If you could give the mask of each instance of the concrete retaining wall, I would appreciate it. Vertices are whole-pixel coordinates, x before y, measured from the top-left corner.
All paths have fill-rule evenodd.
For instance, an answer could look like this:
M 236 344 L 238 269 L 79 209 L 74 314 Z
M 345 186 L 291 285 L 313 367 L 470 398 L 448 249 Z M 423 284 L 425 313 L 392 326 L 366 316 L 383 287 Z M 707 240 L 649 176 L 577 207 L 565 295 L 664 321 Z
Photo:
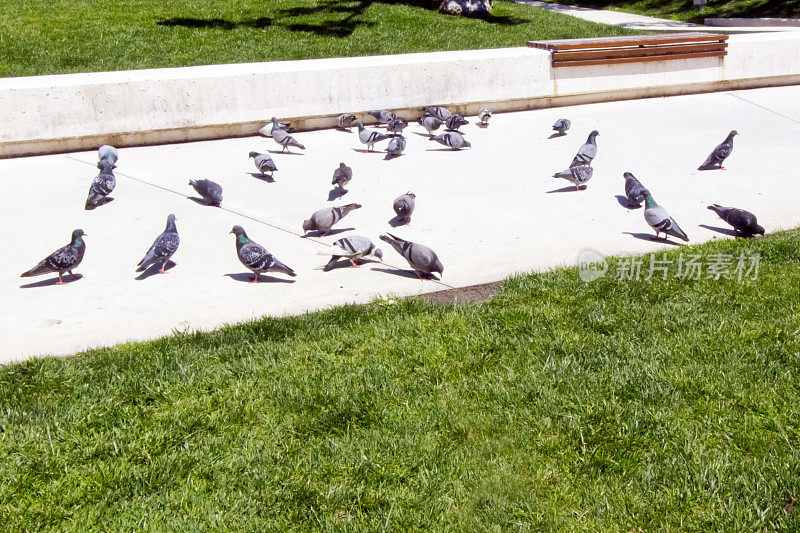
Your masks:
M 290 120 L 303 130 L 331 126 L 340 112 L 357 113 L 376 108 L 387 108 L 416 115 L 422 105 L 443 104 L 470 115 L 485 105 L 498 112 L 602 101 L 800 83 L 800 33 L 731 35 L 727 57 L 552 69 L 548 52 L 526 47 L 499 49 L 209 66 L 0 79 L 0 157 L 88 149 L 107 143 L 123 146 L 252 135 L 273 115 Z

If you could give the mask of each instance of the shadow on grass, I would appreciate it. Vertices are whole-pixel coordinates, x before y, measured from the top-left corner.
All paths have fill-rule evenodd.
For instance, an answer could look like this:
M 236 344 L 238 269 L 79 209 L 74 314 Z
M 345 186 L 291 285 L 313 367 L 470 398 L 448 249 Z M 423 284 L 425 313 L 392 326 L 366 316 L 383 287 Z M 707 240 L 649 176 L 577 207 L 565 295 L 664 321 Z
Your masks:
M 175 17 L 158 21 L 156 25 L 172 27 L 179 26 L 188 28 L 207 29 L 220 29 L 231 30 L 241 27 L 262 28 L 274 25 L 271 19 L 263 17 L 235 22 L 219 18 L 207 19 L 184 17 Z

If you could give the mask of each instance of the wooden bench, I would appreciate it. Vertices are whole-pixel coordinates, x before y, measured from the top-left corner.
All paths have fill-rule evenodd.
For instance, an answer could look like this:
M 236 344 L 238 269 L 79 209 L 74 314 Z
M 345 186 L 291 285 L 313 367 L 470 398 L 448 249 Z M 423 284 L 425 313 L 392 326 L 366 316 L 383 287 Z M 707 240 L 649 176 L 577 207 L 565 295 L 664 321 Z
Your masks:
M 606 64 L 612 64 L 679 59 L 715 57 L 724 57 L 727 53 L 727 43 L 728 35 L 707 33 L 676 33 L 672 34 L 620 37 L 534 41 L 528 42 L 528 46 L 551 51 L 553 67 L 563 67 Z

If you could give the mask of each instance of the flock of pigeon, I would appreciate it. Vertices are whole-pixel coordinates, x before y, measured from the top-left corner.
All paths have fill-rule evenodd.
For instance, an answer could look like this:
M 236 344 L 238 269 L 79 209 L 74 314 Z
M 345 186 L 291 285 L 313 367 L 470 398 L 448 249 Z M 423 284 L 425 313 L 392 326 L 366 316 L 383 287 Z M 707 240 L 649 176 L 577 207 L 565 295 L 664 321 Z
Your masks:
M 357 125 L 359 141 L 371 152 L 376 144 L 388 140 L 386 160 L 400 156 L 407 146 L 402 131 L 409 122 L 386 109 L 367 112 L 386 128 L 386 132 L 368 129 L 351 114 L 340 115 L 337 120 L 338 127 L 346 131 Z M 629 207 L 639 207 L 645 201 L 644 220 L 656 231 L 656 239 L 661 233 L 688 241 L 686 234 L 664 208 L 656 203 L 650 191 L 630 173 L 625 172 L 625 194 Z M 416 121 L 429 133 L 429 139 L 456 150 L 472 147 L 458 128 L 469 123 L 464 117 L 440 106 L 423 107 L 423 116 Z M 254 273 L 252 283 L 258 283 L 260 274 L 270 272 L 296 276 L 295 272 L 260 245 L 249 238 L 241 226 L 235 225 L 230 233 L 234 234 L 237 254 L 242 264 Z M 62 277 L 67 271 L 71 274 L 81 262 L 85 251 L 84 230 L 77 229 L 72 232 L 70 243 L 54 252 L 21 276 L 26 277 L 57 272 L 59 284 L 64 284 Z M 443 266 L 433 249 L 387 233 L 379 238 L 389 244 L 405 259 L 420 279 L 430 278 L 434 273 L 443 274 Z M 103 145 L 98 150 L 98 167 L 100 171 L 91 184 L 84 209 L 91 210 L 111 201 L 109 194 L 115 189 L 116 181 L 113 171 L 120 155 L 114 147 Z M 164 232 L 157 237 L 136 268 L 137 273 L 160 264 L 158 272 L 163 273 L 180 243 L 174 214 L 169 214 Z M 320 255 L 331 255 L 331 259 L 322 269 L 327 272 L 342 258 L 357 266 L 360 259 L 371 255 L 382 261 L 383 253 L 368 237 L 352 235 L 333 242 L 337 250 Z M 597 130 L 591 132 L 567 169 L 552 175 L 572 182 L 579 191 L 593 176 L 592 162 L 597 153 Z M 758 225 L 755 215 L 741 209 L 714 204 L 708 207 L 734 228 L 739 236 L 764 235 L 764 228 Z M 354 203 L 318 210 L 302 223 L 304 232 L 317 231 L 320 236 L 327 235 L 335 224 L 361 204 Z M 273 117 L 271 123 L 260 130 L 260 134 L 270 137 L 285 150 L 306 148 L 292 136 L 292 127 Z M 732 153 L 735 129 L 711 153 L 698 170 L 724 169 L 722 163 Z M 203 179 L 188 181 L 208 206 L 219 206 L 222 201 L 222 186 L 210 180 Z M 408 224 L 415 207 L 415 195 L 409 192 L 395 199 L 393 207 L 399 221 Z M 252 151 L 249 155 L 260 173 L 272 175 L 278 169 L 270 155 Z M 334 170 L 332 182 L 344 194 L 354 172 L 344 162 Z M 555 136 L 565 136 L 572 125 L 568 119 L 559 119 L 552 127 Z M 493 113 L 488 109 L 481 109 L 478 115 L 481 127 L 486 127 Z M 433 134 L 443 125 L 447 131 L 438 135 Z

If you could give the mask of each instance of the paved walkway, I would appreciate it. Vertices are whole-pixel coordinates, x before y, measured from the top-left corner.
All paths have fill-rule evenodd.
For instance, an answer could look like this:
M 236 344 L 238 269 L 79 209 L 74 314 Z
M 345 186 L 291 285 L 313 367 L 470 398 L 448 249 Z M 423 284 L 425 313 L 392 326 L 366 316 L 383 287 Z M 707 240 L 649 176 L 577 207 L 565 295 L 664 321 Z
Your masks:
M 274 141 L 258 137 L 121 149 L 114 201 L 91 212 L 82 209 L 90 181 L 97 174 L 95 152 L 89 152 L 0 160 L 0 174 L 6 201 L 0 216 L 4 255 L 0 267 L 0 362 L 32 355 L 73 353 L 84 348 L 161 336 L 176 330 L 211 328 L 264 315 L 294 314 L 350 302 L 367 302 L 379 295 L 407 295 L 498 280 L 516 273 L 575 263 L 580 250 L 590 247 L 608 255 L 653 251 L 670 245 L 652 240 L 641 210 L 626 210 L 617 198 L 623 191 L 622 172 L 631 171 L 645 183 L 695 242 L 727 237 L 725 225 L 705 206 L 713 202 L 751 209 L 768 231 L 798 226 L 800 219 L 795 200 L 800 194 L 793 162 L 785 157 L 800 134 L 800 86 L 755 90 L 595 104 L 496 115 L 489 128 L 464 127 L 474 148 L 455 153 L 427 140 L 416 123 L 407 128 L 407 155 L 386 162 L 381 153 L 363 153 L 355 133 L 326 130 L 296 134 L 308 149 L 301 155 L 273 154 L 278 170 L 273 184 L 253 177 L 249 150 L 275 150 Z M 445 267 L 442 282 L 419 281 L 394 251 L 383 246 L 385 262 L 324 272 L 318 269 L 329 259 L 321 255 L 335 239 L 355 231 L 376 241 L 386 230 L 436 249 Z M 231 226 L 241 224 L 252 237 L 297 271 L 299 277 L 254 285 L 246 283 L 250 274 L 237 260 Z M 64 286 L 53 286 L 54 277 L 22 278 L 18 275 L 68 240 L 71 230 L 80 227 L 86 231 L 87 253 L 78 270 L 84 278 Z M 168 213 L 175 213 L 182 241 L 170 273 L 137 280 L 134 267 L 163 227 Z M 567 166 L 590 130 L 599 129 L 595 176 L 586 191 L 576 192 L 567 182 L 549 177 Z M 340 222 L 338 229 L 357 228 L 320 239 L 301 237 L 301 224 L 315 209 L 344 202 L 364 204 Z M 222 208 L 203 207 L 192 201 L 188 178 L 211 177 L 225 187 Z M 740 132 L 726 171 L 696 172 L 710 150 L 733 128 Z M 410 226 L 392 229 L 392 199 L 409 190 L 417 194 L 417 210 Z M 353 167 L 355 176 L 344 199 L 329 202 L 331 173 L 341 160 Z M 559 117 L 570 118 L 574 125 L 566 137 L 548 139 L 551 124 Z
M 788 26 L 775 26 L 771 27 L 759 26 L 747 27 L 749 26 L 724 27 L 710 26 L 645 16 L 641 15 L 610 10 L 603 10 L 532 0 L 511 0 L 515 2 L 532 6 L 598 23 L 613 25 L 635 30 L 641 30 L 675 32 L 687 32 L 696 31 L 700 32 L 743 33 L 784 31 L 799 31 L 800 27 Z

